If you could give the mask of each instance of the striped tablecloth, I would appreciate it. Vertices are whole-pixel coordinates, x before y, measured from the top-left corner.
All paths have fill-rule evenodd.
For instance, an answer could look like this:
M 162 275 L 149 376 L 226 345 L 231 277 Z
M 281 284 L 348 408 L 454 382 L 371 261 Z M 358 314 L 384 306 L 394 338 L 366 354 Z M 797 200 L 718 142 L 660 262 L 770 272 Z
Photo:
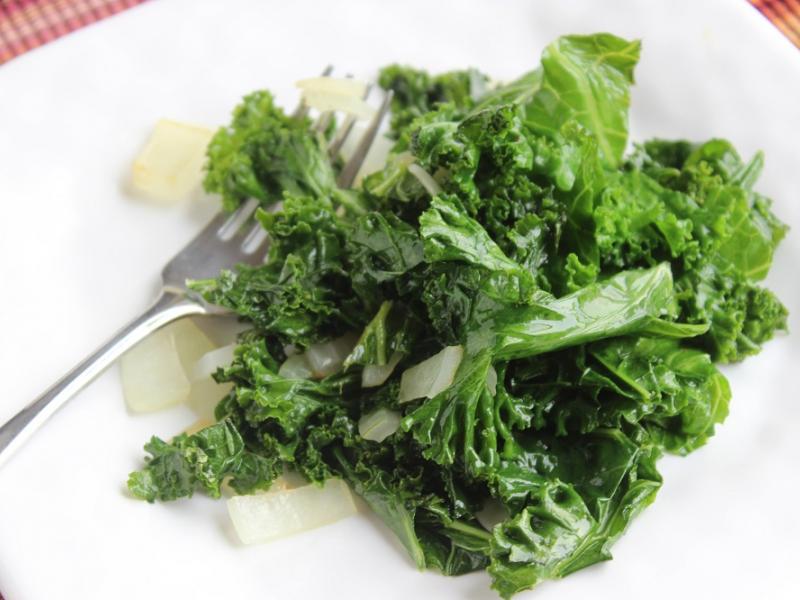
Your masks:
M 34 49 L 82 27 L 86 26 L 139 4 L 147 0 L 0 0 L 0 65 L 26 52 Z M 749 0 L 753 5 L 796 45 L 800 48 L 800 0 Z
M 761 11 L 763 15 L 769 19 L 781 32 L 797 46 L 800 47 L 800 0 L 750 0 L 753 5 Z
M 28 51 L 52 41 L 77 29 L 83 27 L 141 3 L 146 0 L 0 0 L 0 65 Z

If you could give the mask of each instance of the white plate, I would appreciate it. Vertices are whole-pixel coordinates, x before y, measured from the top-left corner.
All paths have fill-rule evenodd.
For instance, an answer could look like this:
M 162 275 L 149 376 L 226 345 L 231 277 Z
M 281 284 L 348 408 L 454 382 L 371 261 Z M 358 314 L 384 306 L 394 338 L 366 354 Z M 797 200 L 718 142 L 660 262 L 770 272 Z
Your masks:
M 359 75 L 369 75 L 386 62 L 399 61 L 438 70 L 472 65 L 508 79 L 536 65 L 542 47 L 559 34 L 605 30 L 645 40 L 633 100 L 634 136 L 730 137 L 746 156 L 762 147 L 768 161 L 759 189 L 775 198 L 775 211 L 795 228 L 778 252 L 769 282 L 790 308 L 792 329 L 800 331 L 800 213 L 796 139 L 800 129 L 800 54 L 744 0 L 692 1 L 433 2 L 429 0 L 318 2 L 286 2 L 173 0 L 147 3 L 17 59 L 0 68 L 0 387 L 0 421 L 4 421 L 150 300 L 160 267 L 215 210 L 211 199 L 171 209 L 154 208 L 128 198 L 123 185 L 131 160 L 159 116 L 212 125 L 222 123 L 242 93 L 269 86 L 288 107 L 296 101 L 293 80 L 315 74 L 328 62 Z M 124 408 L 115 368 L 67 405 L 0 473 L 0 588 L 9 600 L 191 598 L 494 598 L 484 573 L 451 579 L 415 570 L 386 530 L 365 515 L 271 545 L 242 547 L 233 540 L 224 505 L 202 498 L 155 507 L 131 500 L 122 492 L 127 473 L 141 464 L 142 445 L 151 434 L 171 435 L 192 420 L 185 410 L 132 418 Z M 615 560 L 539 588 L 535 599 L 636 598 L 799 598 L 800 521 L 797 517 L 800 405 L 797 382 L 800 339 L 796 335 L 771 342 L 760 356 L 728 369 L 734 393 L 730 417 L 710 444 L 687 459 L 667 458 L 660 465 L 666 480 L 659 497 L 615 547 Z

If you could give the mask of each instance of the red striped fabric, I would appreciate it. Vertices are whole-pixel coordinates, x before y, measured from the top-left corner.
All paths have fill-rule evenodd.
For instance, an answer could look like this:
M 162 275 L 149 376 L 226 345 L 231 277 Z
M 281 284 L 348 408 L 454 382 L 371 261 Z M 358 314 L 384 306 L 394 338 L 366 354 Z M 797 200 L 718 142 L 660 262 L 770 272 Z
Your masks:
M 797 46 L 800 47 L 800 0 L 750 0 L 753 5 L 757 8 L 789 39 Z
M 68 33 L 141 3 L 146 0 L 0 0 L 0 65 L 19 55 L 56 39 Z

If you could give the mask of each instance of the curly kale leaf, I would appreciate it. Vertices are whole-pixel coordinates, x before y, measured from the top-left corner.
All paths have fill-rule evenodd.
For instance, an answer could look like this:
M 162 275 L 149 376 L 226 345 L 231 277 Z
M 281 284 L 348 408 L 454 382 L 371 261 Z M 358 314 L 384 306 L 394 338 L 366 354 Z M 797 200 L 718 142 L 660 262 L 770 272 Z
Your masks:
M 462 111 L 469 109 L 486 92 L 487 77 L 474 69 L 444 73 L 436 76 L 430 76 L 427 72 L 409 67 L 395 64 L 383 68 L 380 72 L 378 82 L 382 89 L 393 91 L 391 127 L 392 135 L 396 139 L 413 120 L 434 110 L 440 105 L 448 103 Z
M 181 434 L 168 443 L 155 436 L 144 446 L 150 456 L 144 469 L 130 474 L 128 488 L 134 496 L 149 502 L 175 500 L 179 498 L 192 496 L 196 489 L 201 488 L 211 497 L 219 497 L 221 484 L 225 478 L 232 477 L 232 487 L 242 493 L 267 488 L 282 470 L 282 463 L 274 457 L 266 457 L 248 450 L 236 426 L 229 420 L 223 420 L 192 435 Z
M 433 198 L 429 209 L 420 216 L 420 234 L 424 242 L 425 258 L 429 264 L 452 261 L 463 262 L 479 267 L 498 277 L 507 278 L 507 284 L 502 288 L 515 290 L 513 297 L 518 301 L 523 301 L 529 294 L 533 285 L 531 273 L 505 255 L 479 223 L 462 212 L 450 198 L 443 196 Z
M 439 177 L 441 186 L 451 202 L 482 223 L 496 244 L 507 253 L 514 251 L 514 242 L 507 233 L 522 220 L 535 215 L 540 220 L 541 234 L 539 244 L 542 249 L 539 266 L 548 263 L 546 276 L 540 281 L 548 288 L 555 287 L 558 292 L 566 291 L 563 256 L 576 252 L 583 264 L 597 265 L 598 257 L 592 213 L 596 197 L 605 186 L 596 140 L 571 120 L 558 129 L 558 142 L 532 131 L 521 120 L 519 109 L 508 105 L 483 108 L 460 121 L 447 114 L 445 120 L 415 121 L 410 127 L 410 151 L 414 159 L 431 174 L 448 174 Z M 427 194 L 416 195 L 410 204 L 399 186 L 405 179 L 400 178 L 383 201 L 391 207 L 401 206 L 406 220 L 415 220 L 431 203 Z M 389 181 L 389 172 L 383 172 L 381 182 Z M 377 179 L 371 189 L 380 189 Z
M 308 197 L 287 197 L 281 210 L 275 213 L 261 212 L 257 215 L 272 241 L 266 264 L 257 266 L 239 265 L 234 271 L 223 271 L 218 279 L 194 281 L 190 286 L 212 303 L 229 308 L 252 322 L 259 331 L 276 337 L 284 343 L 293 343 L 303 346 L 315 341 L 334 336 L 362 322 L 363 317 L 352 303 L 352 290 L 344 260 L 345 230 L 342 222 L 334 213 L 330 205 Z
M 417 230 L 390 213 L 385 215 L 377 212 L 370 212 L 358 218 L 350 229 L 346 242 L 349 272 L 354 290 L 364 304 L 372 310 L 376 308 L 383 293 L 392 294 L 387 288 L 388 284 L 400 284 L 405 275 L 423 262 L 423 245 Z
M 689 322 L 710 323 L 710 330 L 697 342 L 716 360 L 722 362 L 734 362 L 759 352 L 762 344 L 772 338 L 775 332 L 787 330 L 788 310 L 771 291 L 746 280 L 735 272 L 721 270 L 715 265 L 707 263 L 681 277 L 676 283 L 681 292 L 681 313 Z
M 283 442 L 294 444 L 298 442 L 310 419 L 319 414 L 338 414 L 339 408 L 345 404 L 340 395 L 346 390 L 358 386 L 353 375 L 342 374 L 319 381 L 300 379 L 288 379 L 278 374 L 278 365 L 263 341 L 245 343 L 238 347 L 233 364 L 217 373 L 217 380 L 221 382 L 234 382 L 235 388 L 227 400 L 217 407 L 217 418 L 223 418 L 229 415 L 236 415 L 239 423 L 265 431 Z
M 637 338 L 626 337 L 590 345 L 587 352 L 600 364 L 585 370 L 581 380 L 584 385 L 595 386 L 594 396 L 599 402 L 612 389 L 614 398 L 604 409 L 605 413 L 601 421 L 619 422 L 620 418 L 630 423 L 642 423 L 649 432 L 655 443 L 672 453 L 686 454 L 702 445 L 713 435 L 715 426 L 727 417 L 730 392 L 727 381 L 718 371 L 707 354 L 691 348 L 682 347 L 678 340 L 645 337 Z
M 481 96 L 480 100 L 473 109 L 473 112 L 494 106 L 510 105 L 523 106 L 527 105 L 532 99 L 541 86 L 542 77 L 543 73 L 541 68 L 537 68 L 510 82 L 494 87 Z
M 617 177 L 615 186 L 606 190 L 595 214 L 599 241 L 606 265 L 646 264 L 655 260 L 670 260 L 677 274 L 681 318 L 694 323 L 709 323 L 709 332 L 697 342 L 717 360 L 727 362 L 739 360 L 759 351 L 761 344 L 786 327 L 786 309 L 772 293 L 758 285 L 770 268 L 774 253 L 787 229 L 771 211 L 770 201 L 751 190 L 763 163 L 760 154 L 745 164 L 727 140 L 714 140 L 698 145 L 657 140 L 641 146 L 627 164 L 627 172 Z
M 497 494 L 515 513 L 494 529 L 491 545 L 491 563 L 488 569 L 493 579 L 493 586 L 505 599 L 546 579 L 559 578 L 592 564 L 611 559 L 610 547 L 624 532 L 631 519 L 653 501 L 662 481 L 653 464 L 657 456 L 641 433 L 630 436 L 617 429 L 596 431 L 584 437 L 555 440 L 545 438 L 526 442 L 526 449 L 520 456 L 498 468 L 492 482 Z
M 319 198 L 339 197 L 333 169 L 317 137 L 310 131 L 308 119 L 297 120 L 288 116 L 276 105 L 270 92 L 260 91 L 246 96 L 234 111 L 231 124 L 218 130 L 209 145 L 207 171 L 204 181 L 206 191 L 219 193 L 222 197 L 224 209 L 231 211 L 248 198 L 256 198 L 266 205 L 279 201 L 286 192 L 296 195 L 310 194 Z
M 603 266 L 619 268 L 628 265 L 651 265 L 681 257 L 689 261 L 694 260 L 699 252 L 699 244 L 692 239 L 693 223 L 690 218 L 677 216 L 675 208 L 686 202 L 678 193 L 664 188 L 645 174 L 638 171 L 616 174 L 600 195 L 593 215 L 599 252 Z
M 413 430 L 415 439 L 423 446 L 424 456 L 442 465 L 452 465 L 458 457 L 470 473 L 477 474 L 484 470 L 496 467 L 499 461 L 497 449 L 497 432 L 495 424 L 494 400 L 487 384 L 487 378 L 491 363 L 491 353 L 484 351 L 475 356 L 465 357 L 451 386 L 433 398 L 426 401 L 403 420 L 402 427 L 405 431 Z
M 451 465 L 458 461 L 474 476 L 495 469 L 502 453 L 514 455 L 514 441 L 511 432 L 517 425 L 531 423 L 532 415 L 504 389 L 502 381 L 491 391 L 487 383 L 493 360 L 525 359 L 599 339 L 616 338 L 624 333 L 653 332 L 668 336 L 664 344 L 638 347 L 640 352 L 653 351 L 660 361 L 673 360 L 673 369 L 688 368 L 686 354 L 696 354 L 694 368 L 700 370 L 700 379 L 709 384 L 710 389 L 698 388 L 690 416 L 686 401 L 666 416 L 672 417 L 685 410 L 686 421 L 677 426 L 665 420 L 663 426 L 694 435 L 692 447 L 701 444 L 726 413 L 727 395 L 718 392 L 720 386 L 726 385 L 705 354 L 689 350 L 680 355 L 681 363 L 667 352 L 678 351 L 677 337 L 692 336 L 704 332 L 705 328 L 681 327 L 657 319 L 674 308 L 674 299 L 669 268 L 663 265 L 649 271 L 624 272 L 605 282 L 590 286 L 568 297 L 546 300 L 530 307 L 501 309 L 488 326 L 492 333 L 487 335 L 485 324 L 475 325 L 474 333 L 466 342 L 467 353 L 461 363 L 451 386 L 434 397 L 426 400 L 403 419 L 402 428 L 411 432 L 423 448 L 424 456 L 444 466 Z M 654 394 L 670 391 L 676 393 L 675 375 L 652 385 Z M 689 376 L 679 383 L 694 388 L 699 383 Z M 654 404 L 657 400 L 647 395 L 640 402 Z M 572 374 L 576 382 L 587 372 Z M 629 420 L 634 423 L 641 419 L 641 414 Z M 607 364 L 613 364 L 612 358 L 605 357 Z M 645 369 L 653 366 L 644 361 Z
M 638 423 L 647 430 L 653 444 L 668 452 L 685 455 L 704 444 L 727 415 L 730 393 L 727 382 L 706 353 L 686 346 L 680 338 L 645 335 L 614 338 L 533 359 L 516 361 L 509 366 L 509 391 L 528 412 L 532 429 L 560 436 L 587 434 L 599 428 L 618 428 Z

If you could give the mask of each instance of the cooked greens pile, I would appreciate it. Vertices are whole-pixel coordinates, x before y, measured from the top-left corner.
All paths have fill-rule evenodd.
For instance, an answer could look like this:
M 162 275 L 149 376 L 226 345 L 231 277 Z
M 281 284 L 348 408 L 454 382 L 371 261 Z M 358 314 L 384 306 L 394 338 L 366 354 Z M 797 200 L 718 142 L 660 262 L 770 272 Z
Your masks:
M 662 482 L 655 463 L 663 453 L 686 454 L 704 444 L 728 413 L 729 386 L 714 364 L 741 360 L 786 326 L 786 308 L 761 284 L 786 228 L 770 211 L 770 201 L 752 189 L 764 160 L 760 154 L 745 163 L 728 141 L 648 141 L 626 155 L 629 92 L 641 45 L 607 34 L 561 37 L 544 50 L 540 67 L 499 88 L 475 70 L 435 75 L 395 65 L 381 70 L 380 85 L 395 92 L 390 135 L 396 144 L 383 170 L 367 177 L 358 191 L 338 190 L 322 137 L 310 132 L 308 121 L 292 121 L 264 90 L 247 96 L 210 144 L 207 189 L 220 193 L 228 210 L 253 196 L 266 206 L 283 199 L 282 209 L 257 215 L 273 242 L 265 265 L 240 268 L 192 286 L 209 301 L 232 309 L 253 325 L 242 337 L 233 364 L 216 372 L 216 380 L 235 384 L 216 409 L 218 423 L 195 434 L 148 442 L 149 462 L 128 481 L 133 494 L 145 500 L 174 500 L 201 490 L 217 498 L 224 480 L 241 494 L 267 488 L 287 465 L 313 482 L 343 477 L 398 537 L 418 566 L 453 575 L 486 568 L 503 598 L 611 557 L 610 548 L 638 512 L 652 502 Z M 351 333 L 359 338 L 342 369 L 321 379 L 289 378 L 278 373 L 290 353 Z M 402 394 L 404 371 L 449 347 L 460 357 L 454 379 L 429 397 Z M 403 416 L 398 430 L 381 442 L 362 438 L 358 420 L 386 408 Z M 496 525 L 485 527 L 489 511 L 496 515 Z

